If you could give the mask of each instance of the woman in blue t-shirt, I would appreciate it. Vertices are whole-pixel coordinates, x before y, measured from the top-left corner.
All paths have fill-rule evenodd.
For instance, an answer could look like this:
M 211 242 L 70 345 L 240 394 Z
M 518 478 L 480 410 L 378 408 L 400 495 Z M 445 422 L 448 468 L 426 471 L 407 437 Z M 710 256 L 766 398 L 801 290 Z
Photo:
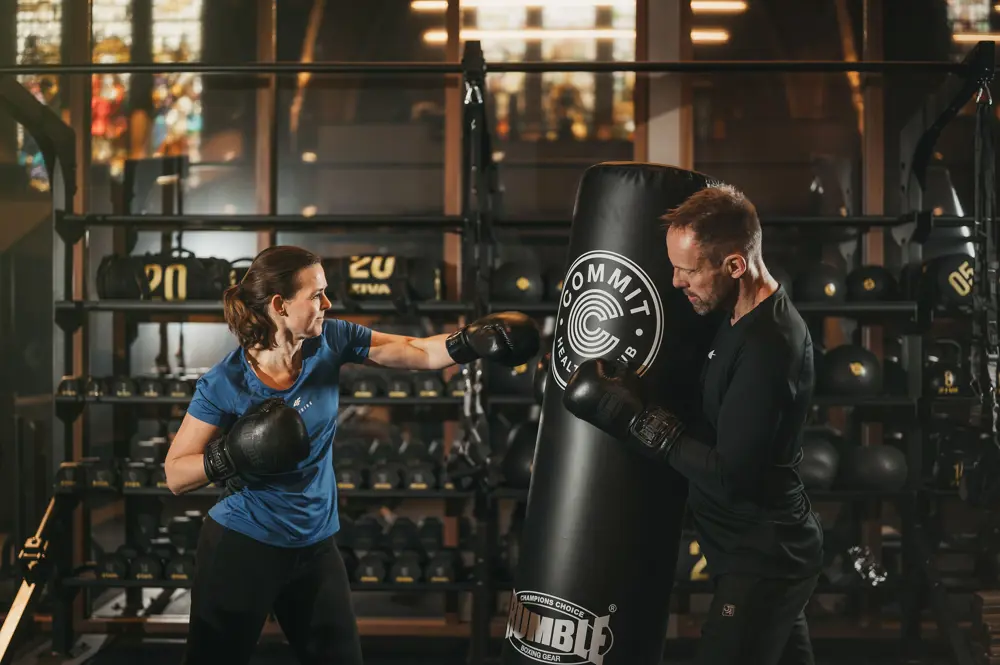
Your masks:
M 504 313 L 487 316 L 449 335 L 416 338 L 381 333 L 357 324 L 324 317 L 330 305 L 324 273 L 318 257 L 299 247 L 277 246 L 260 252 L 239 284 L 224 294 L 225 319 L 240 344 L 199 380 L 194 396 L 164 463 L 169 487 L 177 495 L 214 483 L 227 485 L 231 490 L 209 512 L 199 537 L 185 663 L 248 663 L 268 614 L 273 611 L 301 663 L 362 664 L 361 649 L 350 597 L 350 581 L 333 537 L 339 528 L 332 450 L 337 424 L 340 367 L 347 363 L 430 371 L 483 358 L 509 366 L 521 365 L 537 353 L 540 335 L 534 323 L 521 313 Z

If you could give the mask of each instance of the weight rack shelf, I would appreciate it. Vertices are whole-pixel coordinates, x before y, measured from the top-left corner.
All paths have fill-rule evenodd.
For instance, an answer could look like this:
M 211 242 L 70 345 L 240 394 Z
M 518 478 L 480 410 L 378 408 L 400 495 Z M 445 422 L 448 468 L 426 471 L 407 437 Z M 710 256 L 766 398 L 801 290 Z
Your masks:
M 397 488 L 389 490 L 363 489 L 337 489 L 338 498 L 361 500 L 410 499 L 456 499 L 467 500 L 474 497 L 475 493 L 470 491 L 435 489 L 422 490 Z M 98 488 L 58 488 L 54 491 L 59 494 L 74 494 L 88 496 L 110 496 L 114 495 L 167 497 L 175 496 L 168 488 L 156 487 Z M 197 496 L 218 497 L 224 489 L 216 487 L 204 487 L 178 496 Z
M 831 317 L 832 318 L 848 318 L 868 321 L 873 320 L 886 321 L 895 320 L 916 321 L 920 307 L 916 301 L 885 301 L 883 302 L 855 302 L 833 303 L 811 302 L 795 302 L 795 308 L 802 315 Z M 555 316 L 558 311 L 558 303 L 546 302 L 538 303 L 494 302 L 489 305 L 492 312 L 516 310 L 529 314 Z
M 57 395 L 55 399 L 56 403 L 61 404 L 80 405 L 85 403 L 92 404 L 107 404 L 141 406 L 187 405 L 191 402 L 191 397 L 122 397 L 106 396 L 102 397 Z M 463 397 L 402 397 L 398 398 L 388 397 L 362 398 L 343 396 L 339 399 L 341 405 L 350 406 L 406 406 L 410 407 L 425 406 L 456 406 L 463 404 Z
M 67 587 L 108 589 L 113 588 L 148 588 L 171 589 L 189 589 L 193 583 L 189 580 L 172 580 L 162 579 L 140 580 L 109 580 L 90 577 L 71 577 L 62 579 L 62 584 Z M 474 590 L 478 584 L 472 582 L 452 583 L 351 583 L 351 591 L 411 592 L 415 593 L 436 592 L 466 592 Z
M 64 300 L 55 302 L 56 314 L 96 312 L 113 312 L 147 314 L 206 314 L 223 315 L 223 306 L 221 301 L 166 301 L 144 300 Z M 409 310 L 401 310 L 389 301 L 372 301 L 349 305 L 339 301 L 332 303 L 328 313 L 389 314 L 407 312 L 430 314 L 467 314 L 471 308 L 467 303 L 452 301 L 432 301 L 414 302 Z
M 809 499 L 816 502 L 839 502 L 885 500 L 895 500 L 914 496 L 915 491 L 906 490 L 896 491 L 837 490 L 830 490 L 826 491 L 807 491 Z M 513 488 L 494 488 L 491 495 L 497 499 L 511 499 L 521 501 L 527 501 L 529 490 Z

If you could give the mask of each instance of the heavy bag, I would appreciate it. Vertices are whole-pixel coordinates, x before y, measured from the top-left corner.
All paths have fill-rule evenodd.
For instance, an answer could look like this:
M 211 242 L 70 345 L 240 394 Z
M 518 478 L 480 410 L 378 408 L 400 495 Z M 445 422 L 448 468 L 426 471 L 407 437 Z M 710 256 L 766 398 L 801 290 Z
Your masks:
M 699 374 L 718 320 L 697 315 L 681 291 L 674 289 L 661 216 L 710 183 L 708 176 L 667 166 L 632 163 L 605 163 L 588 168 L 579 185 L 552 347 L 551 375 L 545 389 L 526 515 L 503 648 L 504 665 L 551 662 L 599 665 L 659 665 L 663 652 L 687 492 L 686 480 L 668 465 L 654 464 L 597 428 L 567 412 L 561 400 L 569 376 L 583 360 L 596 357 L 622 358 L 636 363 L 650 398 L 688 420 L 698 414 Z

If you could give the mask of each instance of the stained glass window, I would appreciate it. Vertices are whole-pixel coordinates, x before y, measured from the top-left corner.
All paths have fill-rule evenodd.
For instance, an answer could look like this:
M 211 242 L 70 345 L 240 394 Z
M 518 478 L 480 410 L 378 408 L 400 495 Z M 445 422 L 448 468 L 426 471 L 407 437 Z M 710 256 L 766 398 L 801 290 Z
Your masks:
M 153 90 L 155 119 L 153 123 L 151 153 L 156 156 L 171 155 L 187 155 L 192 162 L 200 161 L 200 145 L 202 125 L 202 76 L 190 73 L 160 74 L 155 76 Z M 153 0 L 153 57 L 155 62 L 181 63 L 202 60 L 202 28 L 203 0 Z
M 17 0 L 16 12 L 17 64 L 29 65 L 56 64 L 60 63 L 62 8 L 62 0 Z M 19 124 L 17 128 L 18 162 L 28 170 L 32 187 L 41 191 L 48 191 L 50 185 L 41 151 L 33 138 Z M 19 82 L 41 102 L 55 109 L 59 106 L 59 80 L 57 76 L 43 75 L 19 76 Z
M 463 7 L 463 37 L 481 40 L 487 62 L 520 61 L 530 57 L 547 61 L 635 60 L 635 0 L 548 0 L 505 2 L 481 0 L 465 0 Z M 513 133 L 520 118 L 540 116 L 541 128 L 523 128 L 522 138 L 538 137 L 553 140 L 630 138 L 634 130 L 634 113 L 632 98 L 635 77 L 633 73 L 615 73 L 611 75 L 610 96 L 599 99 L 598 75 L 582 72 L 541 74 L 541 90 L 530 94 L 530 77 L 517 73 L 489 74 L 488 85 L 495 108 L 498 137 L 504 138 Z M 598 126 L 596 108 L 605 109 L 605 126 Z M 541 108 L 526 108 L 540 93 Z
M 110 164 L 111 175 L 118 177 L 123 173 L 125 160 L 128 156 L 128 110 L 129 74 L 96 74 L 92 78 L 91 118 L 92 146 L 92 159 L 94 163 Z M 92 58 L 94 63 L 113 64 L 128 62 L 131 58 L 132 34 L 131 0 L 92 0 Z

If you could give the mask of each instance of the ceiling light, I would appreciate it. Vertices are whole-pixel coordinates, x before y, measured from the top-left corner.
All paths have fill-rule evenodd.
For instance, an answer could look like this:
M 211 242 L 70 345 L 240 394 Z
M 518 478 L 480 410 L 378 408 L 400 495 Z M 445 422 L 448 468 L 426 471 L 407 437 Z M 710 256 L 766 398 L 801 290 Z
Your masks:
M 631 39 L 635 39 L 635 31 L 626 29 L 567 29 L 563 30 L 555 29 L 488 30 L 469 29 L 461 31 L 461 41 L 506 41 L 555 40 Z M 432 44 L 444 44 L 447 40 L 447 30 L 430 30 L 424 33 L 424 42 Z
M 723 14 L 732 14 L 745 12 L 747 8 L 747 3 L 742 0 L 691 0 L 690 4 L 692 12 L 696 14 L 704 13 Z
M 729 31 L 722 29 L 695 28 L 691 30 L 691 39 L 693 43 L 702 44 L 716 44 L 727 43 L 729 40 Z

